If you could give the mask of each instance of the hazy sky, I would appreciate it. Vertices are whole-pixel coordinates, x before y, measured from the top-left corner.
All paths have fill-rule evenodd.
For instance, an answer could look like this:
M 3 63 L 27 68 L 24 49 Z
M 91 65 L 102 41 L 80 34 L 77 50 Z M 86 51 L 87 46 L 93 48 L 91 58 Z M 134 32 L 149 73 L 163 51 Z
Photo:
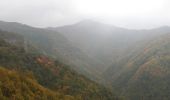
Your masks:
M 0 0 L 0 20 L 8 21 L 12 21 L 19 22 L 33 26 L 39 27 L 58 26 L 67 24 L 71 24 L 79 21 L 83 19 L 92 19 L 104 22 L 118 26 L 129 28 L 149 28 L 158 27 L 164 25 L 169 25 L 170 27 L 170 0 Z

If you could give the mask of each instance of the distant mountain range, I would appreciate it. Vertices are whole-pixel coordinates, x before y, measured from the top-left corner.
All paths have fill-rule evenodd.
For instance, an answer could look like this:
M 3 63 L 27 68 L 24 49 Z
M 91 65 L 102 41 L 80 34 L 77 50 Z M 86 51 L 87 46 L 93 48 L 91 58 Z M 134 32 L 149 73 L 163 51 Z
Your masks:
M 131 30 L 123 28 L 113 26 L 90 20 L 85 20 L 73 25 L 64 26 L 62 27 L 52 28 L 48 28 L 48 29 L 57 31 L 61 33 L 71 41 L 73 45 L 77 47 L 83 51 L 89 56 L 93 58 L 99 62 L 100 62 L 105 65 L 104 66 L 102 65 L 100 69 L 100 71 L 103 71 L 109 67 L 112 63 L 118 59 L 121 59 L 122 55 L 123 57 L 125 56 L 121 54 L 124 54 L 129 47 L 133 47 L 138 42 L 147 40 L 160 35 L 163 34 L 170 32 L 170 27 L 167 26 L 154 29 L 146 30 Z

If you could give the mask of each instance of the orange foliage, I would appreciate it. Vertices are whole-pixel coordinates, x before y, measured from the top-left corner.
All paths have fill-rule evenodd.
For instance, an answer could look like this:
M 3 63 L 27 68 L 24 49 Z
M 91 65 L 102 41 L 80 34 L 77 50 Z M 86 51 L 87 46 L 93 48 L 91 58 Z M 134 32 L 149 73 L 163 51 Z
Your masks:
M 44 65 L 54 65 L 54 61 L 53 61 L 47 57 L 43 56 L 41 56 L 37 58 L 37 62 Z

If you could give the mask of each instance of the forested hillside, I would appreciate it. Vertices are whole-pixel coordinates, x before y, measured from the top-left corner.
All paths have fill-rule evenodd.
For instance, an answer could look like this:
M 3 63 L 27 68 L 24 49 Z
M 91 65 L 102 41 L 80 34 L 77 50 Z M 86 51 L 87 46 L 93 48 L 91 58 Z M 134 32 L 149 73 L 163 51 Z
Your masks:
M 145 43 L 147 44 L 142 45 L 137 49 L 131 53 L 131 55 L 124 58 L 118 62 L 113 64 L 108 70 L 105 74 L 106 79 L 111 82 L 112 86 L 115 90 L 119 90 L 119 94 L 125 97 L 129 100 L 169 100 L 170 98 L 169 94 L 170 92 L 170 85 L 169 87 L 170 81 L 169 77 L 170 75 L 170 34 L 165 34 L 167 35 L 162 35 L 147 42 Z M 130 52 L 133 50 L 129 51 Z
M 18 99 L 27 98 L 31 98 L 37 100 L 37 98 L 39 98 L 43 100 L 48 100 L 51 96 L 51 99 L 58 100 L 58 99 L 55 98 L 60 98 L 59 100 L 110 100 L 114 100 L 116 97 L 110 90 L 90 80 L 82 75 L 79 74 L 65 64 L 64 64 L 59 61 L 52 58 L 48 57 L 39 51 L 39 49 L 33 48 L 35 47 L 28 43 L 26 48 L 24 44 L 25 43 L 23 37 L 17 34 L 9 32 L 1 31 L 0 32 L 1 37 L 0 42 L 0 66 L 8 69 L 8 70 L 1 68 L 0 71 L 3 71 L 2 72 L 0 76 L 1 77 L 4 77 L 4 79 L 2 78 L 0 80 L 2 84 L 0 84 L 1 88 L 1 97 L 5 99 L 6 98 L 10 99 L 11 98 L 20 98 Z

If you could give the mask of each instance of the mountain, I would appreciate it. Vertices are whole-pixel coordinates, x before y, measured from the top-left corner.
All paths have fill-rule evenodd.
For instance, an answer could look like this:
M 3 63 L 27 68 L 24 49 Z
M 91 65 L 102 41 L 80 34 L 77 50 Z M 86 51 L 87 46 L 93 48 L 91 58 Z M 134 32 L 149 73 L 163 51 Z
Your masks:
M 90 77 L 90 78 L 97 79 L 95 78 L 99 77 L 100 73 L 96 67 L 97 66 L 101 66 L 100 62 L 95 61 L 95 60 L 87 55 L 78 48 L 72 45 L 68 39 L 58 32 L 44 29 L 40 28 L 36 28 L 22 24 L 14 22 L 6 22 L 0 21 L 0 29 L 6 31 L 16 33 L 23 36 L 25 38 L 22 38 L 28 41 L 28 42 L 24 44 L 27 45 L 27 43 L 31 43 L 35 48 L 39 49 L 39 51 L 44 53 L 46 55 L 54 58 L 68 65 L 69 65 L 75 70 L 80 73 Z
M 123 96 L 128 100 L 141 100 L 139 99 L 146 100 L 169 100 L 170 98 L 169 94 L 170 92 L 170 85 L 169 87 L 170 81 L 169 77 L 170 75 L 170 34 L 165 34 L 160 36 L 159 36 L 150 40 L 140 43 L 143 44 L 136 48 L 131 48 L 129 52 L 129 55 L 120 60 L 116 63 L 112 63 L 114 64 L 104 73 L 104 77 L 109 81 L 113 88 L 113 89 L 118 90 L 119 94 Z M 136 50 L 131 50 L 134 49 Z
M 12 32 L 0 31 L 0 66 L 0 78 L 0 98 L 4 99 L 15 99 L 20 100 L 25 99 L 29 99 L 38 100 L 36 99 L 45 100 L 100 100 L 113 100 L 117 98 L 113 93 L 112 91 L 97 83 L 90 80 L 84 76 L 78 73 L 72 69 L 67 65 L 53 58 L 47 56 L 42 53 L 36 48 L 29 42 L 27 47 L 25 47 L 25 41 L 24 37 Z
M 170 32 L 170 28 L 165 26 L 166 27 L 155 28 L 157 29 L 143 30 L 133 30 L 117 27 L 111 25 L 105 24 L 98 22 L 90 20 L 86 20 L 82 21 L 73 25 L 64 26 L 62 27 L 52 28 L 48 28 L 49 30 L 53 30 L 57 31 L 61 33 L 71 41 L 73 45 L 77 47 L 83 51 L 89 56 L 97 61 L 102 63 L 102 66 L 99 66 L 100 72 L 104 72 L 112 63 L 123 57 L 129 47 L 131 47 L 135 46 L 137 42 L 143 41 L 160 35 L 165 33 Z
M 144 30 L 134 30 L 117 27 L 90 20 L 86 20 L 75 24 L 61 27 L 44 29 L 31 27 L 23 24 L 7 22 L 0 22 L 0 44 L 0 66 L 4 67 L 4 70 L 11 71 L 18 75 L 22 75 L 29 79 L 29 75 L 34 82 L 29 84 L 34 83 L 43 88 L 42 91 L 50 91 L 55 99 L 56 95 L 62 95 L 62 99 L 67 98 L 75 100 L 110 100 L 119 99 L 112 91 L 116 91 L 116 95 L 126 100 L 169 100 L 170 86 L 169 88 L 170 64 L 170 27 L 164 26 L 159 28 Z M 46 99 L 50 94 L 43 93 Z M 102 83 L 105 87 L 96 83 L 97 82 Z M 95 80 L 95 82 L 87 78 Z

